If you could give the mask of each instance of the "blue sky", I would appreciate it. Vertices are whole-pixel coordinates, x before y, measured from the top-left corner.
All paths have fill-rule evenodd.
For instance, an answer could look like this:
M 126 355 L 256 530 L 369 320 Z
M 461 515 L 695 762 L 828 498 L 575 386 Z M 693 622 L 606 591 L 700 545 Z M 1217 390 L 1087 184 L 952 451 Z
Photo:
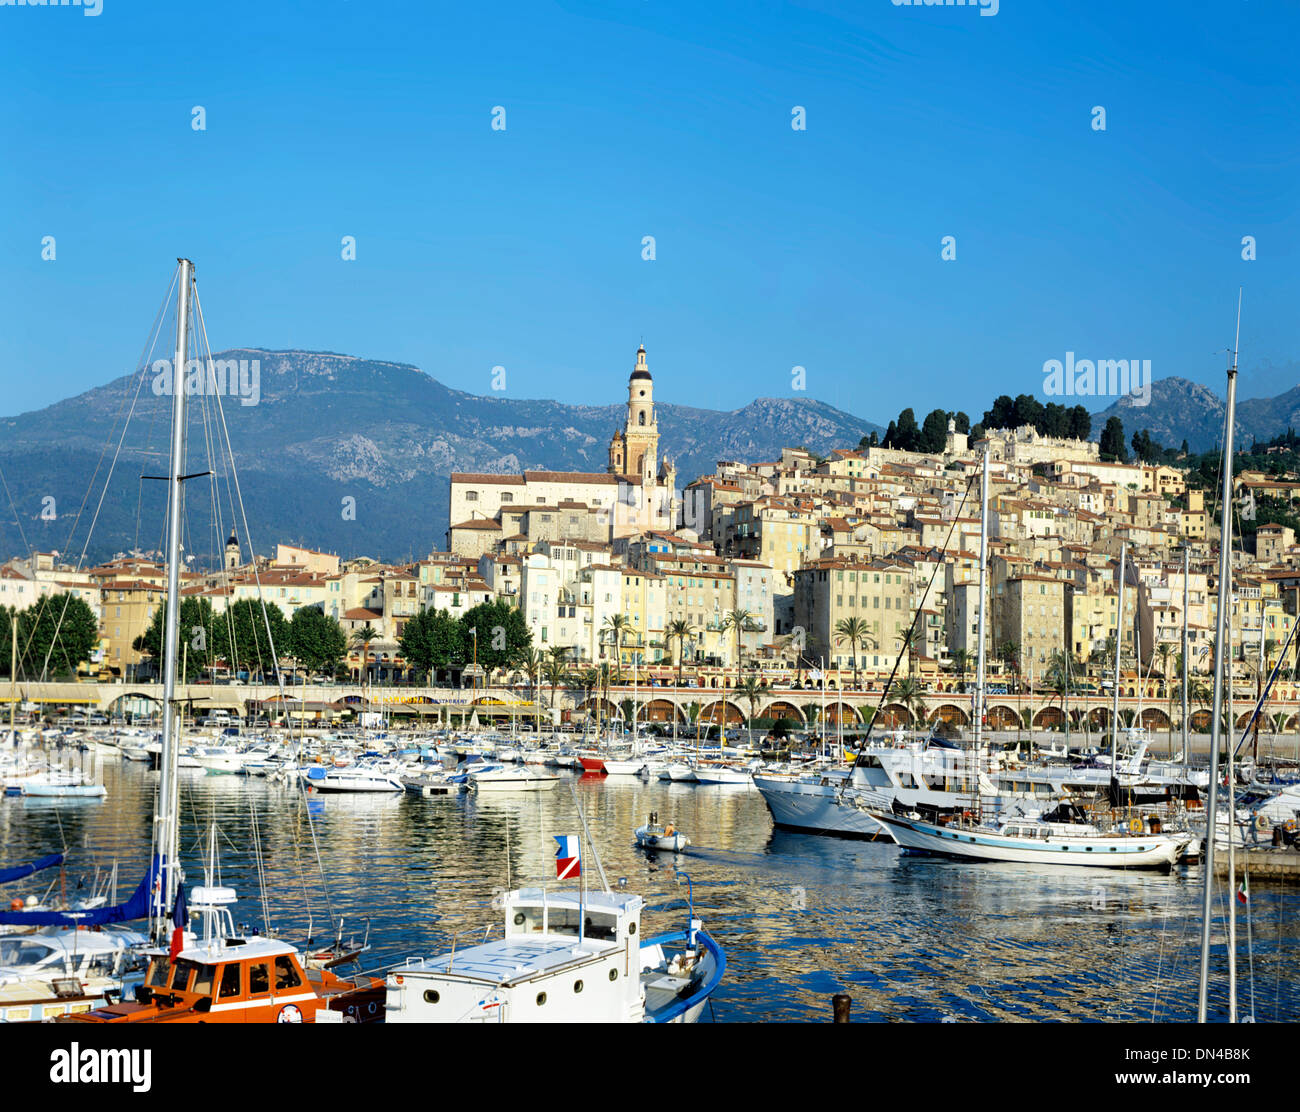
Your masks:
M 487 394 L 493 366 L 505 366 L 511 395 L 617 403 L 643 337 L 661 400 L 732 409 L 758 396 L 791 396 L 791 367 L 806 367 L 807 394 L 884 424 L 905 405 L 982 411 L 997 393 L 1041 393 L 1046 359 L 1150 358 L 1156 378 L 1179 373 L 1221 390 L 1238 286 L 1244 284 L 1241 397 L 1275 394 L 1297 382 L 1278 369 L 1300 359 L 1300 97 L 1300 69 L 1293 62 L 1300 10 L 1291 0 L 1195 4 L 1002 0 L 991 18 L 972 7 L 897 7 L 890 1 L 681 5 L 648 0 L 480 5 L 351 2 L 178 4 L 106 0 L 98 17 L 76 8 L 0 7 L 0 382 L 0 414 L 12 415 L 70 396 L 133 368 L 179 253 L 195 259 L 212 345 L 330 350 L 414 363 L 451 386 Z M 356 236 L 356 261 L 341 260 L 342 236 Z M 1242 236 L 1256 236 L 1257 260 L 1242 260 Z M 941 238 L 955 236 L 957 260 L 941 260 Z M 41 260 L 42 237 L 55 236 L 56 260 Z M 206 109 L 206 131 L 191 129 L 193 106 Z M 806 109 L 806 131 L 790 127 L 794 106 Z M 491 129 L 493 107 L 505 107 L 505 131 Z M 1106 108 L 1106 131 L 1091 127 L 1096 105 Z M 641 258 L 645 235 L 655 236 L 655 260 Z

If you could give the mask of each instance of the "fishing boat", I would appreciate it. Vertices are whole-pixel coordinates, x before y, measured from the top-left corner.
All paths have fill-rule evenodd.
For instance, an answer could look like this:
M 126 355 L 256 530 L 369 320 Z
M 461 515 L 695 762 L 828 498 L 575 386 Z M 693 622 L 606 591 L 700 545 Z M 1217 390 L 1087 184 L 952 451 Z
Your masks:
M 675 829 L 672 823 L 665 825 L 659 824 L 657 812 L 651 812 L 647 824 L 636 829 L 635 836 L 637 843 L 644 848 L 673 851 L 680 851 L 689 846 L 690 842 L 688 837 Z

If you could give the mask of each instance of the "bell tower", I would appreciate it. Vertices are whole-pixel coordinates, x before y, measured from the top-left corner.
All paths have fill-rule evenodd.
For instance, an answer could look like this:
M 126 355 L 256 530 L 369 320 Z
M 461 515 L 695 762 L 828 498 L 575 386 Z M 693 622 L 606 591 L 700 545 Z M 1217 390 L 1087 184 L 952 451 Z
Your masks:
M 650 488 L 656 483 L 658 474 L 657 454 L 658 434 L 653 398 L 653 381 L 647 365 L 645 349 L 643 343 L 638 349 L 634 369 L 629 378 L 627 414 L 625 428 L 616 432 L 611 440 L 609 469 L 611 473 L 640 477 L 645 488 Z

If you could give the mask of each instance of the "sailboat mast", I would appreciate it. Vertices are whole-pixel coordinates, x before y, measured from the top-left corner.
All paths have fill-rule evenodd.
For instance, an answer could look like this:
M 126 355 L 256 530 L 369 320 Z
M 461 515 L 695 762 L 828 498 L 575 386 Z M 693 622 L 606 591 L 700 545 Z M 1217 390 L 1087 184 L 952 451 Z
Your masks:
M 975 745 L 973 755 L 974 773 L 973 792 L 977 813 L 979 800 L 979 763 L 982 746 L 985 711 L 986 630 L 988 515 L 989 477 L 989 453 L 986 446 L 982 460 L 981 499 L 980 564 L 979 574 L 977 636 L 977 667 L 975 708 Z
M 182 491 L 185 451 L 185 406 L 188 353 L 189 303 L 194 264 L 188 259 L 179 259 L 180 273 L 178 289 L 176 349 L 172 370 L 172 422 L 171 449 L 168 473 L 167 579 L 163 663 L 164 685 L 163 732 L 160 762 L 157 826 L 157 845 L 163 864 L 159 905 L 153 909 L 158 923 L 164 922 L 173 901 L 178 883 L 178 863 L 177 786 L 175 773 L 180 727 L 177 697 L 177 658 L 179 631 L 181 547 L 180 540 Z
M 1120 663 L 1122 652 L 1122 634 L 1124 622 L 1124 591 L 1126 572 L 1126 541 L 1121 545 L 1121 557 L 1119 570 L 1118 603 L 1116 626 L 1116 642 L 1113 675 L 1111 734 L 1111 761 L 1112 777 L 1118 772 L 1118 750 L 1117 743 L 1120 685 Z
M 1183 586 L 1182 661 L 1181 707 L 1182 713 L 1182 749 L 1184 770 L 1188 767 L 1189 760 L 1188 745 L 1188 673 L 1190 668 L 1188 627 L 1190 549 L 1185 543 L 1184 548 Z
M 1231 508 L 1237 357 L 1234 344 L 1233 364 L 1228 373 L 1221 493 L 1220 500 L 1221 532 L 1215 644 L 1209 789 L 1203 874 L 1202 927 L 1198 996 L 1197 1022 L 1205 1023 L 1207 1016 L 1207 999 L 1214 874 L 1214 854 L 1217 817 L 1219 762 L 1218 756 L 1222 732 L 1225 650 L 1228 646 L 1226 627 L 1231 599 Z M 1239 295 L 1237 335 L 1239 342 L 1240 299 Z

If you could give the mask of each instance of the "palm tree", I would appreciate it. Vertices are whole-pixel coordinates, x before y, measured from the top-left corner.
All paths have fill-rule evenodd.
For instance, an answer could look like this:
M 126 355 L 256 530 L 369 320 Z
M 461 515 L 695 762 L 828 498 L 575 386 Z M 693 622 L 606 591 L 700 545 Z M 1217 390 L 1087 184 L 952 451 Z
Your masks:
M 588 718 L 590 717 L 592 694 L 600 682 L 600 671 L 596 668 L 590 668 L 580 671 L 575 677 L 575 683 L 584 692 Z M 585 723 L 584 725 L 584 737 L 585 735 Z
M 631 619 L 626 615 L 617 613 L 610 616 L 601 631 L 602 636 L 612 636 L 616 650 L 615 659 L 615 675 L 621 674 L 621 649 L 624 635 L 631 627 Z
M 368 622 L 364 627 L 353 631 L 350 640 L 350 646 L 354 649 L 360 649 L 363 667 L 366 680 L 362 680 L 360 668 L 358 678 L 360 682 L 368 681 L 370 669 L 369 658 L 369 646 L 379 635 Z
M 959 672 L 961 689 L 965 691 L 965 677 L 972 664 L 972 654 L 964 648 L 959 648 L 950 652 L 950 668 Z
M 748 701 L 750 705 L 749 730 L 749 739 L 751 747 L 753 743 L 752 727 L 757 705 L 761 699 L 765 688 L 756 675 L 749 675 L 735 687 L 735 693 Z
M 896 682 L 890 692 L 893 698 L 904 706 L 912 716 L 914 720 L 919 716 L 918 711 L 922 704 L 922 694 L 920 684 L 914 679 L 908 677 Z
M 873 647 L 877 644 L 870 635 L 870 625 L 865 619 L 856 616 L 840 620 L 835 627 L 836 639 L 837 644 L 844 640 L 849 641 L 853 654 L 854 690 L 859 689 L 859 666 L 858 647 L 865 642 L 870 642 Z
M 1018 642 L 1009 639 L 1002 642 L 999 647 L 998 654 L 1005 667 L 1009 668 L 1016 677 L 1017 687 L 1019 686 L 1020 668 L 1019 656 L 1020 648 Z
M 611 665 L 608 661 L 598 664 L 598 682 L 601 692 L 601 699 L 598 705 L 598 729 L 603 726 L 603 718 L 604 706 L 608 703 L 609 693 L 612 677 Z
M 917 649 L 924 643 L 924 631 L 917 627 L 912 627 L 901 635 L 901 640 L 908 653 L 909 676 L 914 676 L 917 662 Z
M 725 614 L 722 623 L 723 630 L 734 629 L 736 636 L 737 660 L 737 682 L 739 685 L 742 662 L 741 655 L 741 633 L 749 628 L 755 616 L 750 611 L 740 608 L 735 608 Z
M 513 665 L 525 673 L 528 680 L 533 699 L 538 703 L 537 723 L 540 734 L 540 693 L 538 689 L 538 681 L 545 663 L 545 655 L 540 651 L 530 645 L 517 650 Z
M 552 648 L 543 661 L 541 671 L 543 676 L 551 687 L 550 708 L 554 709 L 555 696 L 556 688 L 568 678 L 569 670 L 565 658 L 567 654 L 567 647 L 557 650 Z
M 667 624 L 665 631 L 665 640 L 671 643 L 673 639 L 677 641 L 677 686 L 680 690 L 684 648 L 686 640 L 693 636 L 695 628 L 687 619 L 674 619 Z
M 1069 694 L 1074 687 L 1070 672 L 1068 655 L 1062 650 L 1057 649 L 1050 654 L 1044 678 L 1044 687 L 1054 695 L 1049 704 L 1059 698 L 1061 702 L 1062 711 L 1065 722 L 1068 742 L 1068 708 L 1064 707 Z

